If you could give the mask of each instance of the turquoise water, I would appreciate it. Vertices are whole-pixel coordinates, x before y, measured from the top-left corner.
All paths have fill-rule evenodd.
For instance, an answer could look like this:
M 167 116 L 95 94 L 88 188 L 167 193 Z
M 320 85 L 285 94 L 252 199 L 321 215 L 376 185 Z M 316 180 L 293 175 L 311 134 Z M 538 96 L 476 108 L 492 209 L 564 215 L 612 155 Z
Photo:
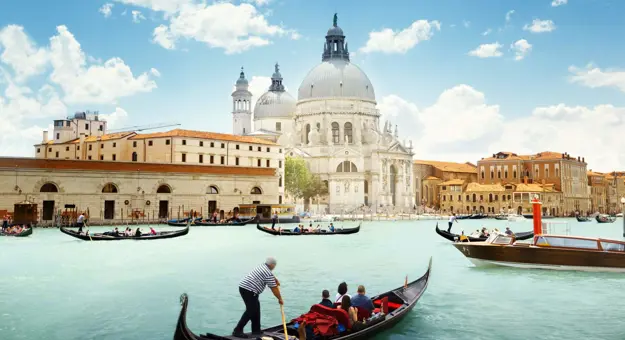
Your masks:
M 31 237 L 21 239 L 0 237 L 0 339 L 171 339 L 179 311 L 179 295 L 185 291 L 189 296 L 188 325 L 196 333 L 206 332 L 229 333 L 244 309 L 237 290 L 239 279 L 268 256 L 276 256 L 278 263 L 275 274 L 281 281 L 287 319 L 296 317 L 320 300 L 321 289 L 329 289 L 334 295 L 337 284 L 345 279 L 352 293 L 358 284 L 364 284 L 371 295 L 401 286 L 407 274 L 412 281 L 425 273 L 429 257 L 433 256 L 433 269 L 429 287 L 413 311 L 395 328 L 375 339 L 621 339 L 625 337 L 625 322 L 623 318 L 625 295 L 625 274 L 598 274 L 500 268 L 482 269 L 472 267 L 469 261 L 448 242 L 434 232 L 435 221 L 364 222 L 360 234 L 332 237 L 276 237 L 260 233 L 252 226 L 241 227 L 195 228 L 184 238 L 145 242 L 86 242 L 71 238 L 54 229 L 37 229 Z M 623 221 L 619 218 L 614 224 L 579 223 L 568 219 L 573 234 L 621 239 Z M 281 323 L 280 308 L 268 289 L 261 297 L 263 327 Z M 453 228 L 476 229 L 482 225 L 503 230 L 508 222 L 493 220 L 463 220 Z M 530 221 L 510 224 L 515 231 L 531 230 Z M 345 222 L 344 227 L 355 226 L 353 222 Z

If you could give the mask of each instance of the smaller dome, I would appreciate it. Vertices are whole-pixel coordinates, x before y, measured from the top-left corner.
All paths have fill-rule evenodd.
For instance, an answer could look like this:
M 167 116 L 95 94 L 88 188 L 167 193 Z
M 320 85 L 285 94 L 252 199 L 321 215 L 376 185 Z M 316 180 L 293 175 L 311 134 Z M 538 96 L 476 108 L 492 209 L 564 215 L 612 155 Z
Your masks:
M 258 98 L 254 110 L 254 119 L 273 118 L 291 118 L 295 115 L 296 100 L 287 92 L 268 91 Z
M 334 26 L 330 28 L 327 33 L 327 36 L 344 36 L 343 30 L 339 27 L 338 26 Z
M 237 85 L 248 85 L 248 80 L 246 79 L 244 71 L 242 66 L 240 74 L 240 77 L 237 79 L 236 84 Z

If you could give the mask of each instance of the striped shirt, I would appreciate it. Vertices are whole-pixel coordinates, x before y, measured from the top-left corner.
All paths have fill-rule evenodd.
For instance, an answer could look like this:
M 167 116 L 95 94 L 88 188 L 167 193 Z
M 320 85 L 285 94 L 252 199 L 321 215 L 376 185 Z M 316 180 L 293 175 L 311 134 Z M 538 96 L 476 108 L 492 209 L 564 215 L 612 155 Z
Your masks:
M 266 264 L 262 264 L 250 272 L 247 276 L 243 278 L 239 285 L 239 287 L 250 291 L 256 294 L 260 295 L 264 290 L 267 285 L 272 288 L 277 286 L 275 277 L 272 272 Z

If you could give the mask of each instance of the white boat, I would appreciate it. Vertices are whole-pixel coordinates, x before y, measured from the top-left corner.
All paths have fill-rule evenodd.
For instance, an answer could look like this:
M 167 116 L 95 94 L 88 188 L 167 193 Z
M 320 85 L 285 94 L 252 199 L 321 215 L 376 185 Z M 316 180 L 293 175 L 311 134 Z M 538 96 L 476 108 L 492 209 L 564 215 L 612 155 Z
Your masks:
M 513 222 L 523 221 L 527 219 L 524 216 L 516 214 L 509 214 L 508 217 L 508 221 Z

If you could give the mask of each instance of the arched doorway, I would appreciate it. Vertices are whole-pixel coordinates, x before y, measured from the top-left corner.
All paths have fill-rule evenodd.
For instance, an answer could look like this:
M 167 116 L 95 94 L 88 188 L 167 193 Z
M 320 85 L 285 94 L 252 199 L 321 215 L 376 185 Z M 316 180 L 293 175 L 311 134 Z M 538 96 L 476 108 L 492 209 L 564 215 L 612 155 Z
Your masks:
M 397 171 L 395 166 L 391 164 L 390 169 L 390 190 L 392 201 L 392 205 L 396 205 L 396 183 Z
M 42 219 L 46 221 L 52 220 L 54 219 L 55 205 L 55 200 L 43 200 L 43 204 Z M 40 193 L 58 193 L 58 187 L 53 183 L 46 183 L 40 187 Z
M 167 199 L 163 199 L 167 197 L 162 197 L 164 198 L 159 199 L 159 218 L 163 219 L 170 218 L 171 218 L 171 213 L 169 205 L 169 200 Z M 171 194 L 172 190 L 170 186 L 166 184 L 161 184 L 157 189 L 157 194 Z M 178 218 L 180 218 L 180 207 L 178 213 Z

